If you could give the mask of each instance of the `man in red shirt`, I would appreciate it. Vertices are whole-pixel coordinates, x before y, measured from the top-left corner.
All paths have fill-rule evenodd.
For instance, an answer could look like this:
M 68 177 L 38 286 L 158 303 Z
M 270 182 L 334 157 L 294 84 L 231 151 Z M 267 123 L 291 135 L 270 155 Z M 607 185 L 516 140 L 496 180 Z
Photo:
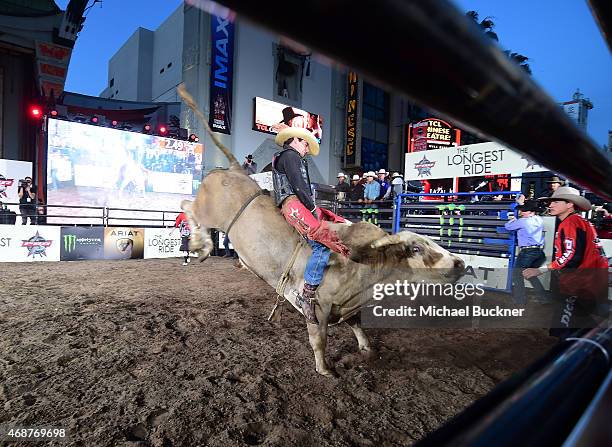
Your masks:
M 554 328 L 562 328 L 564 332 L 551 330 L 551 334 L 568 334 L 570 329 L 575 328 L 576 318 L 582 318 L 588 321 L 591 315 L 600 311 L 598 305 L 607 306 L 608 262 L 593 225 L 580 215 L 578 211 L 588 211 L 591 207 L 590 202 L 579 194 L 578 190 L 570 187 L 558 187 L 550 197 L 540 199 L 549 202 L 549 213 L 560 220 L 555 236 L 554 245 L 554 260 L 544 267 L 524 269 L 523 276 L 527 279 L 537 276 L 550 269 L 558 274 L 558 289 L 562 302 L 561 313 L 555 317 Z

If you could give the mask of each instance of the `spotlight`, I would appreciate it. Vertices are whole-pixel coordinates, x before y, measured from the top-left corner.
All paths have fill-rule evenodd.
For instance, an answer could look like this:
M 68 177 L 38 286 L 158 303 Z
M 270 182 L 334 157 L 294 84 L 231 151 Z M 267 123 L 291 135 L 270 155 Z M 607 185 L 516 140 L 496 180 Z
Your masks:
M 194 134 L 191 134 L 189 137 L 189 141 L 192 142 L 198 142 L 199 140 L 198 136 Z
M 160 125 L 158 129 L 160 135 L 165 136 L 167 134 L 168 130 L 166 126 L 164 125 Z
M 39 106 L 35 105 L 30 107 L 30 115 L 34 118 L 40 118 L 42 115 L 42 108 Z
M 51 115 L 49 116 L 56 117 L 58 116 L 58 111 L 56 110 L 51 110 L 49 114 Z
M 142 131 L 143 133 L 148 134 L 150 133 L 152 128 L 150 124 L 145 124 Z
M 111 126 L 113 127 L 117 127 L 118 125 L 118 121 L 116 120 L 112 120 L 111 122 Z
M 90 124 L 97 125 L 99 122 L 99 118 L 95 115 L 91 117 L 89 121 L 90 121 Z

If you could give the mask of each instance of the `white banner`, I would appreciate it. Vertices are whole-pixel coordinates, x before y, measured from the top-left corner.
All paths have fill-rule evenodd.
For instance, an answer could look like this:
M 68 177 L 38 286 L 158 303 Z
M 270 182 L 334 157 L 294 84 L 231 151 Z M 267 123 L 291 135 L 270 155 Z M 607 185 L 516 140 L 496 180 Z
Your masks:
M 479 176 L 501 174 L 508 174 L 519 175 L 526 172 L 538 172 L 547 170 L 546 168 L 537 164 L 528 158 L 498 143 L 488 142 L 473 145 L 416 152 L 406 154 L 405 163 L 405 180 L 421 180 Z
M 30 162 L 19 161 L 0 159 L 0 202 L 4 203 L 11 202 L 15 203 L 19 201 L 18 192 L 19 180 L 23 179 L 27 176 L 32 177 L 32 163 Z M 7 208 L 19 214 L 19 207 L 15 205 L 13 206 L 8 206 Z M 21 223 L 21 219 L 17 218 L 19 224 Z
M 144 259 L 157 258 L 164 258 L 179 257 L 185 255 L 179 250 L 181 243 L 181 237 L 178 228 L 173 229 L 169 228 L 145 228 L 144 233 Z
M 60 226 L 24 226 L 0 225 L 0 262 L 27 262 L 50 261 L 60 261 Z
M 270 191 L 274 191 L 272 176 L 272 172 L 262 172 L 264 173 L 251 174 L 250 177 L 257 182 L 260 188 Z
M 509 264 L 509 259 L 474 255 L 456 254 L 465 261 L 466 271 L 464 276 L 457 281 L 461 283 L 478 283 L 482 284 L 486 287 L 505 290 L 507 287 L 508 276 L 510 271 L 508 268 Z

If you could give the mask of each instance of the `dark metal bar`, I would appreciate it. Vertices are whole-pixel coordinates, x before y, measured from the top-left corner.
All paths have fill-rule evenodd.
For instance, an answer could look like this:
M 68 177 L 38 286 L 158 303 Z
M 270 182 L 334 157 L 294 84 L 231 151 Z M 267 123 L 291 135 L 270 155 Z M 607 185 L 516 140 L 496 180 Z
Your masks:
M 415 101 L 437 111 L 442 115 L 467 128 L 476 129 L 519 150 L 553 170 L 562 174 L 608 200 L 612 200 L 612 165 L 588 136 L 574 125 L 555 102 L 521 69 L 509 60 L 491 40 L 486 38 L 477 26 L 447 0 L 380 0 L 368 7 L 350 0 L 314 0 L 300 10 L 300 23 L 316 24 L 316 32 L 309 26 L 295 26 L 295 13 L 284 1 L 276 0 L 261 1 L 217 0 L 222 4 L 274 31 L 294 39 L 357 70 L 387 86 L 405 94 Z
M 612 353 L 612 328 L 605 323 L 576 339 L 567 341 L 553 348 L 547 355 L 524 371 L 500 384 L 490 393 L 470 406 L 462 413 L 418 443 L 417 447 L 436 446 L 491 446 L 528 446 L 561 445 L 568 436 L 609 372 Z M 601 428 L 605 430 L 609 428 L 607 424 Z
M 609 0 L 587 0 L 593 15 L 595 18 L 606 41 L 611 52 L 612 52 L 612 2 Z

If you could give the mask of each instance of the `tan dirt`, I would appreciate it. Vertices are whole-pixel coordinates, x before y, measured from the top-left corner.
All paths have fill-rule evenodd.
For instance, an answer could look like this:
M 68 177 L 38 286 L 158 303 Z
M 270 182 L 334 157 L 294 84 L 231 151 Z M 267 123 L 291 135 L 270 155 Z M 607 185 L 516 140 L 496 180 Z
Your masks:
M 237 270 L 229 259 L 212 258 L 202 263 L 194 262 L 183 268 L 180 259 L 72 262 L 1 265 L 0 298 L 0 424 L 36 426 L 65 426 L 70 432 L 70 446 L 222 446 L 245 445 L 284 446 L 381 446 L 406 445 L 418 440 L 490 390 L 497 383 L 531 363 L 555 343 L 543 330 L 368 330 L 379 355 L 369 364 L 357 354 L 357 343 L 348 325 L 330 328 L 328 359 L 335 365 L 339 378 L 329 379 L 316 374 L 303 318 L 286 307 L 281 324 L 265 321 L 275 299 L 274 290 L 246 270 Z

